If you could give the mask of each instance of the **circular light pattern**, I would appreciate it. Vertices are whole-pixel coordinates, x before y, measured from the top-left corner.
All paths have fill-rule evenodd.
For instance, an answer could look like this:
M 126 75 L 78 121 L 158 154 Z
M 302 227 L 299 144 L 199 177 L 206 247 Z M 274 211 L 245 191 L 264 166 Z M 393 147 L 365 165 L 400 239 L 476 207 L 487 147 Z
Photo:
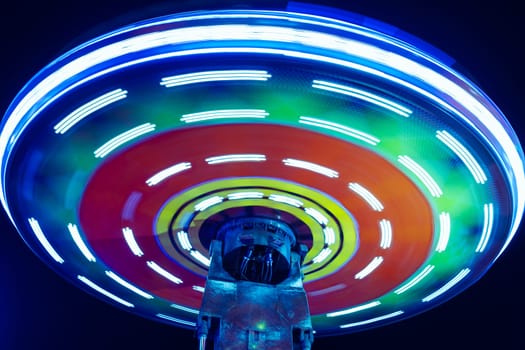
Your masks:
M 207 182 L 175 197 L 163 207 L 158 216 L 155 229 L 161 246 L 171 257 L 180 262 L 186 258 L 201 266 L 194 271 L 206 277 L 207 268 L 202 269 L 202 261 L 194 258 L 203 255 L 209 257 L 208 251 L 211 240 L 216 237 L 216 233 L 225 222 L 226 218 L 253 216 L 258 217 L 275 217 L 293 228 L 299 244 L 306 244 L 310 249 L 304 260 L 303 269 L 306 280 L 315 279 L 321 269 L 323 274 L 334 272 L 349 259 L 355 250 L 357 239 L 355 225 L 352 219 L 342 207 L 334 205 L 333 201 L 317 192 L 302 186 L 266 178 L 241 177 L 227 180 Z M 324 205 L 333 207 L 333 212 L 325 209 Z M 185 198 L 191 198 L 189 203 L 181 203 Z M 208 203 L 206 209 L 201 205 Z M 194 246 L 199 253 L 194 253 Z M 287 188 L 285 193 L 281 188 Z M 253 184 L 260 186 L 254 188 Z
M 521 219 L 524 203 L 523 154 L 515 135 L 499 110 L 477 87 L 438 58 L 378 29 L 321 16 L 306 7 L 298 11 L 232 10 L 176 14 L 135 24 L 95 39 L 61 56 L 33 78 L 13 101 L 5 116 L 0 135 L 2 184 L 0 198 L 7 213 L 27 243 L 51 267 L 80 287 L 103 299 L 140 315 L 184 327 L 195 326 L 209 262 L 208 246 L 225 219 L 251 215 L 278 218 L 294 229 L 297 241 L 309 247 L 303 269 L 314 329 L 318 335 L 357 331 L 409 317 L 445 301 L 478 280 L 510 242 Z

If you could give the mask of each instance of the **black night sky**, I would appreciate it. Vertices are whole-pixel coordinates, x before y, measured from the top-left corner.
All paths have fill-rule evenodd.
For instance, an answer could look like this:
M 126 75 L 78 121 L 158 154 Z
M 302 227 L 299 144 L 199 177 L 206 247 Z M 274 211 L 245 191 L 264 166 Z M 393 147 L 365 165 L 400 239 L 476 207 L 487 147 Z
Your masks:
M 198 349 L 192 331 L 183 330 L 140 318 L 95 299 L 62 279 L 42 263 L 25 244 L 8 221 L 2 210 L 0 217 L 0 349 L 78 349 L 152 349 L 157 348 Z M 525 61 L 523 15 L 519 2 L 511 0 L 489 1 L 456 0 L 430 1 L 400 0 L 347 0 L 342 2 L 317 0 L 317 3 L 333 5 L 389 23 L 419 37 L 455 58 L 466 73 L 474 79 L 505 113 L 521 139 L 525 141 L 525 126 L 522 122 L 525 73 L 523 66 Z M 316 339 L 313 349 L 376 349 L 390 347 L 398 349 L 486 348 L 492 344 L 505 349 L 525 349 L 524 325 L 525 265 L 522 260 L 525 252 L 525 232 L 519 232 L 511 245 L 483 278 L 466 291 L 441 306 L 410 319 L 381 328 L 339 337 Z M 54 0 L 5 1 L 0 6 L 1 69 L 0 78 L 0 111 L 2 115 L 18 91 L 36 72 L 58 55 L 93 36 L 130 22 L 183 9 L 215 7 L 219 4 L 279 4 L 285 1 L 202 1 L 108 0 L 74 1 Z

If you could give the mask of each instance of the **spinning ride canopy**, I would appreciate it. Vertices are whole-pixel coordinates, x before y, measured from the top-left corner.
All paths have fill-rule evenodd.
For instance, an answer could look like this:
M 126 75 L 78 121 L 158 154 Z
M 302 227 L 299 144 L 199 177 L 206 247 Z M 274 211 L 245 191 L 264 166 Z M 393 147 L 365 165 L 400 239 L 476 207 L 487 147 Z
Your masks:
M 411 37 L 388 35 L 390 28 L 347 13 L 344 21 L 293 3 L 286 11 L 250 10 L 201 11 L 177 14 L 137 23 L 95 39 L 66 53 L 43 69 L 18 94 L 5 115 L 0 136 L 2 185 L 0 198 L 6 211 L 26 242 L 43 261 L 73 283 L 105 301 L 146 317 L 184 327 L 194 327 L 210 262 L 208 249 L 219 228 L 231 218 L 263 217 L 281 220 L 293 229 L 296 241 L 309 247 L 302 268 L 315 333 L 322 335 L 352 332 L 397 321 L 433 307 L 459 293 L 480 278 L 511 241 L 522 217 L 525 189 L 522 152 L 516 136 L 500 111 L 473 83 L 451 68 L 451 60 L 427 45 L 424 52 Z

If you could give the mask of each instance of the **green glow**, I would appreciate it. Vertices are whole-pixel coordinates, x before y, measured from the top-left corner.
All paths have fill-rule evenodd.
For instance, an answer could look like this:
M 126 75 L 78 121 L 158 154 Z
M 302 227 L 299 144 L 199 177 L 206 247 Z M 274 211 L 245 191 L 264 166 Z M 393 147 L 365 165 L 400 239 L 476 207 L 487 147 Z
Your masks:
M 457 122 L 441 112 L 392 95 L 415 111 L 407 119 L 378 107 L 311 88 L 311 81 L 323 74 L 303 71 L 302 79 L 280 76 L 269 67 L 262 67 L 272 72 L 273 78 L 263 83 L 244 83 L 234 86 L 203 85 L 154 90 L 138 86 L 123 86 L 131 92 L 124 104 L 119 102 L 87 118 L 64 135 L 54 135 L 48 127 L 46 137 L 36 137 L 38 133 L 28 134 L 32 144 L 26 149 L 21 148 L 17 155 L 21 165 L 11 176 L 22 178 L 34 168 L 38 186 L 26 185 L 21 193 L 16 194 L 25 205 L 31 202 L 33 217 L 44 218 L 43 230 L 50 234 L 49 241 L 58 246 L 66 246 L 70 239 L 65 228 L 67 222 L 77 223 L 79 204 L 85 188 L 96 169 L 105 161 L 109 161 L 118 151 L 102 160 L 93 157 L 93 150 L 116 135 L 143 123 L 154 123 L 157 127 L 154 135 L 180 128 L 196 128 L 214 125 L 242 123 L 286 125 L 310 130 L 339 138 L 375 153 L 401 169 L 429 199 L 434 215 L 434 243 L 427 260 L 420 270 L 427 264 L 436 265 L 430 276 L 401 295 L 394 294 L 394 288 L 380 297 L 381 305 L 377 312 L 389 313 L 414 307 L 414 300 L 419 300 L 438 288 L 457 272 L 457 267 L 483 263 L 483 255 L 473 253 L 480 238 L 484 203 L 494 203 L 496 214 L 504 218 L 494 224 L 505 226 L 507 213 L 498 206 L 503 191 L 493 180 L 499 169 L 492 168 L 493 158 L 479 141 L 468 135 L 464 141 L 489 177 L 486 185 L 477 184 L 468 170 L 449 149 L 436 139 L 435 134 L 438 129 L 463 132 Z M 257 179 L 257 186 L 271 185 L 285 192 L 299 193 L 312 200 L 299 199 L 320 211 L 312 202 L 316 202 L 343 222 L 344 249 L 334 260 L 320 271 L 310 273 L 313 265 L 305 268 L 305 283 L 328 276 L 349 260 L 358 247 L 358 225 L 347 211 L 328 197 L 315 190 L 275 179 Z M 202 184 L 181 194 L 175 194 L 158 212 L 157 222 L 152 223 L 162 245 L 167 248 L 171 244 L 166 234 L 173 212 L 183 203 L 205 192 L 245 184 L 252 185 L 249 179 L 230 179 Z M 180 121 L 181 115 L 218 109 L 264 109 L 270 114 L 267 118 L 255 121 L 225 119 L 199 122 L 188 125 Z M 381 141 L 374 146 L 339 132 L 299 123 L 300 116 L 316 118 L 343 125 L 377 137 Z M 440 198 L 432 198 L 422 181 L 412 173 L 400 167 L 397 158 L 401 155 L 408 155 L 424 167 L 444 192 Z M 343 316 L 327 322 L 325 315 L 313 315 L 313 323 L 320 332 L 337 324 L 358 322 L 377 310 L 370 310 Z M 434 252 L 439 234 L 439 215 L 442 211 L 450 214 L 451 230 L 447 249 L 440 253 Z M 86 267 L 75 250 L 62 253 L 73 269 L 103 275 L 104 267 Z M 301 210 L 279 203 L 271 203 L 271 207 L 288 211 L 312 227 L 316 227 L 315 221 Z M 313 247 L 306 257 L 306 262 L 312 261 L 323 248 L 323 234 L 317 227 L 313 233 Z M 223 203 L 205 214 L 198 214 L 196 220 L 201 220 L 207 215 L 239 204 L 232 201 Z M 49 125 L 53 125 L 71 111 L 67 110 L 60 114 L 47 115 Z M 128 173 L 141 167 L 140 160 L 129 159 Z M 243 205 L 266 205 L 269 200 L 243 200 Z M 112 201 L 112 193 L 101 193 L 99 201 Z M 117 188 L 121 179 L 117 176 L 107 180 Z M 353 166 L 342 159 L 337 164 L 341 169 Z M 136 188 L 141 191 L 153 191 L 141 183 Z M 195 247 L 202 252 L 207 251 L 194 240 Z M 201 269 L 192 271 L 203 276 L 206 272 Z M 204 161 L 194 167 L 208 166 Z M 269 191 L 253 187 L 267 195 Z M 227 196 L 227 190 L 215 194 Z M 146 141 L 149 136 L 145 136 L 137 141 Z M 444 118 L 433 118 L 437 113 Z M 184 213 L 194 210 L 189 206 Z M 338 238 L 335 245 L 342 244 Z M 499 236 L 492 239 L 502 240 Z

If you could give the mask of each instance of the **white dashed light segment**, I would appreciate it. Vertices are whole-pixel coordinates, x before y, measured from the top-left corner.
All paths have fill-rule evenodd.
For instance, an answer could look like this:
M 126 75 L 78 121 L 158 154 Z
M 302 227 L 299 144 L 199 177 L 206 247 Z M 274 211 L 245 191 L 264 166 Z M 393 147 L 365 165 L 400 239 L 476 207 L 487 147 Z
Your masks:
M 421 300 L 424 302 L 428 302 L 440 296 L 446 292 L 457 284 L 470 273 L 470 269 L 466 268 L 463 268 L 457 275 L 444 285 L 437 290 Z
M 118 89 L 107 93 L 93 100 L 78 108 L 54 126 L 55 133 L 60 134 L 64 134 L 70 129 L 85 118 L 99 110 L 111 104 L 123 99 L 127 98 L 127 90 Z
M 476 253 L 480 253 L 484 251 L 490 238 L 491 232 L 492 232 L 493 222 L 494 218 L 493 217 L 494 208 L 492 203 L 484 204 L 483 210 L 484 218 L 482 232 L 480 240 L 476 248 Z
M 206 266 L 209 266 L 210 264 L 210 260 L 200 252 L 196 250 L 191 250 L 190 253 L 194 258 L 202 264 Z
M 443 212 L 439 214 L 439 228 L 440 226 L 438 240 L 436 248 L 436 251 L 440 253 L 446 250 L 448 243 L 450 235 L 451 227 L 451 221 L 449 213 Z
M 373 318 L 362 321 L 346 324 L 340 326 L 340 328 L 348 328 L 360 326 L 372 323 L 377 322 L 402 315 L 405 312 L 401 311 L 397 311 L 392 313 Z
M 79 280 L 94 290 L 103 295 L 115 301 L 120 304 L 124 305 L 124 306 L 133 308 L 134 306 L 133 304 L 104 289 L 84 276 L 79 275 L 78 277 L 77 275 L 78 280 Z
M 109 140 L 94 151 L 95 158 L 102 158 L 106 156 L 114 150 L 128 142 L 147 133 L 151 132 L 155 130 L 155 125 L 150 123 L 145 123 L 147 124 L 140 125 L 122 133 Z
M 196 285 L 192 286 L 192 289 L 197 292 L 202 293 L 204 293 L 204 287 L 200 286 L 194 286 Z
M 206 162 L 211 165 L 224 163 L 231 162 L 261 162 L 266 160 L 266 156 L 261 154 L 233 154 L 229 155 L 225 155 L 210 157 L 205 159 Z
M 259 199 L 264 197 L 264 194 L 260 192 L 235 192 L 237 193 L 232 193 L 227 195 L 228 200 L 251 199 Z
M 96 258 L 95 257 L 84 241 L 80 235 L 80 233 L 77 226 L 73 224 L 69 223 L 68 225 L 68 229 L 75 243 L 79 249 L 88 261 L 92 262 L 96 262 Z
M 139 257 L 143 256 L 144 254 L 141 249 L 136 240 L 133 232 L 131 228 L 127 227 L 121 229 L 126 243 L 133 254 Z
M 194 113 L 183 115 L 180 120 L 186 123 L 190 123 L 206 121 L 214 120 L 229 119 L 262 119 L 266 118 L 269 114 L 265 111 L 256 109 L 250 110 L 236 109 L 238 110 L 216 110 Z
M 324 261 L 332 252 L 333 251 L 329 248 L 324 248 L 317 256 L 312 259 L 313 262 L 318 264 Z
M 421 180 L 433 197 L 439 197 L 442 195 L 442 191 L 440 187 L 436 182 L 434 178 L 428 173 L 429 172 L 414 160 L 408 156 L 403 155 L 398 157 L 398 161 L 407 168 L 411 171 Z
M 331 245 L 335 243 L 335 235 L 334 230 L 330 227 L 325 227 L 323 230 L 325 240 L 325 244 L 327 245 Z
M 384 208 L 382 204 L 371 192 L 361 185 L 357 183 L 350 183 L 348 186 L 349 188 L 365 200 L 370 206 L 374 211 L 382 211 Z
M 161 276 L 172 282 L 176 284 L 180 284 L 184 282 L 179 278 L 175 276 L 165 269 L 160 266 L 156 263 L 152 261 L 148 261 L 147 264 L 152 270 L 156 272 Z
M 434 265 L 427 265 L 425 268 L 412 279 L 407 283 L 403 285 L 403 286 L 395 291 L 396 294 L 401 294 L 413 287 L 426 277 L 435 267 Z
M 321 213 L 317 210 L 313 208 L 308 208 L 310 207 L 304 209 L 304 211 L 310 216 L 316 220 L 319 224 L 323 226 L 328 224 L 328 218 Z
M 355 98 L 360 99 L 373 104 L 387 109 L 391 111 L 404 117 L 409 117 L 412 111 L 394 102 L 379 96 L 363 90 L 326 81 L 314 80 L 312 86 L 314 88 L 325 90 L 350 96 Z
M 287 158 L 283 160 L 284 165 L 294 167 L 301 168 L 307 170 L 326 176 L 330 178 L 335 178 L 339 177 L 339 173 L 337 171 L 324 166 L 307 161 Z
M 149 186 L 153 186 L 176 174 L 189 169 L 191 168 L 191 163 L 187 162 L 183 162 L 174 165 L 162 170 L 155 174 L 153 176 L 146 180 L 147 185 Z
M 176 129 L 186 130 L 224 125 L 282 125 L 333 137 L 378 155 L 413 181 L 431 205 L 434 226 L 429 257 L 389 288 L 392 292 L 370 298 L 381 305 L 327 319 L 327 311 L 312 314 L 316 332 L 356 331 L 411 316 L 446 299 L 473 283 L 507 246 L 517 229 L 524 207 L 525 180 L 522 151 L 512 130 L 503 122 L 504 116 L 473 84 L 429 54 L 373 29 L 322 16 L 283 11 L 235 10 L 174 15 L 137 24 L 96 39 L 55 61 L 23 89 L 6 113 L 0 134 L 1 201 L 6 211 L 31 246 L 65 274 L 123 306 L 136 305 L 136 313 L 191 328 L 197 306 L 155 297 L 155 303 L 167 302 L 162 312 L 147 304 L 154 301 L 136 292 L 157 295 L 119 271 L 101 264 L 106 261 L 76 210 L 82 199 L 82 188 L 98 167 L 136 146 Z M 301 150 L 276 158 L 258 148 L 272 135 L 265 135 L 245 149 L 214 150 L 195 159 L 180 157 L 150 169 L 122 199 L 118 226 L 111 228 L 127 259 L 157 273 L 175 287 L 192 286 L 191 293 L 200 296 L 202 281 L 189 280 L 167 261 L 150 254 L 162 232 L 151 233 L 151 226 L 138 225 L 145 208 L 162 189 L 187 180 L 201 171 L 228 173 L 233 166 L 260 170 L 280 164 L 276 177 L 294 172 L 300 184 L 303 177 L 319 176 L 335 189 L 327 197 L 351 196 L 365 202 L 371 225 L 367 230 L 359 213 L 348 211 L 360 229 L 359 236 L 373 235 L 375 253 L 365 258 L 356 255 L 342 265 L 355 268 L 345 284 L 332 282 L 309 290 L 315 283 L 305 283 L 308 295 L 330 298 L 376 277 L 403 240 L 403 224 L 396 215 L 397 206 L 389 204 L 389 187 L 397 184 L 359 182 L 347 174 L 363 170 L 306 140 Z M 262 201 L 270 206 L 294 213 L 318 226 L 312 234 L 316 251 L 308 259 L 321 269 L 338 256 L 339 235 L 334 230 L 336 223 L 298 193 L 286 193 L 287 180 L 273 193 L 246 188 L 219 195 L 209 193 L 192 202 L 195 216 L 246 203 Z M 196 232 L 177 230 L 173 232 L 174 244 L 196 264 L 210 264 Z M 140 75 L 145 84 L 159 91 L 145 91 L 137 84 L 129 84 L 126 77 L 137 69 L 154 67 L 158 61 L 173 68 Z M 193 67 L 194 58 L 210 58 L 210 63 L 223 54 L 243 57 L 243 67 L 222 60 L 221 69 L 203 63 Z M 54 184 L 51 176 L 47 181 L 50 192 L 67 194 L 69 200 L 53 199 L 38 179 L 49 173 L 64 175 L 64 188 Z M 117 191 L 143 163 L 130 158 L 130 174 L 116 174 L 112 181 Z M 177 102 L 149 110 L 140 108 L 147 99 L 161 95 Z M 293 80 L 286 67 L 293 66 L 304 85 L 286 85 Z M 50 138 L 36 138 L 35 122 L 45 126 Z M 463 257 L 454 254 L 459 244 L 473 256 Z M 222 100 L 205 91 L 232 93 Z M 311 158 L 308 153 L 325 152 L 323 160 Z M 19 183 L 22 189 L 20 198 L 10 193 Z M 287 147 L 285 138 L 276 142 L 276 147 Z M 30 156 L 38 150 L 54 156 Z M 118 85 L 105 84 L 106 77 L 118 81 Z M 16 149 L 30 149 L 27 159 Z M 431 126 L 424 121 L 429 115 L 436 120 Z M 120 294 L 119 290 L 130 291 L 130 300 Z M 351 310 L 359 305 L 346 305 L 338 310 Z M 199 141 L 220 144 L 211 137 Z M 47 203 L 37 203 L 37 198 L 47 198 Z M 308 71 L 302 64 L 319 68 Z M 293 92 L 299 90 L 304 98 L 298 98 Z M 46 208 L 59 208 L 51 215 Z M 158 153 L 178 152 L 169 148 Z M 183 148 L 192 153 L 190 143 Z M 81 267 L 79 260 L 92 267 Z M 19 172 L 13 164 L 22 164 Z
M 241 81 L 245 80 L 252 81 L 267 81 L 271 76 L 268 72 L 257 70 L 219 70 L 217 71 L 210 71 L 191 73 L 162 78 L 161 83 L 159 84 L 168 88 L 176 86 L 208 82 L 223 81 Z
M 191 321 L 184 320 L 170 316 L 162 314 L 157 314 L 156 316 L 163 319 L 173 322 L 177 324 L 189 326 L 194 327 L 196 326 L 196 323 Z
M 213 196 L 202 201 L 195 205 L 195 210 L 198 211 L 203 211 L 211 207 L 224 201 L 224 198 L 220 196 Z
M 118 89 L 117 90 L 111 91 L 95 99 L 76 109 L 70 114 L 68 115 L 52 128 L 55 129 L 55 133 L 60 134 L 64 134 L 70 129 L 85 118 L 99 110 L 109 105 L 118 101 L 126 98 L 128 93 L 126 90 Z
M 188 237 L 188 233 L 184 231 L 178 231 L 177 233 L 177 237 L 179 242 L 181 246 L 184 250 L 190 251 L 194 248 L 193 247 L 190 242 Z
M 379 223 L 381 235 L 380 243 L 380 247 L 384 249 L 387 249 L 391 247 L 392 243 L 392 226 L 390 221 L 385 219 L 382 219 Z
M 374 301 L 369 303 L 353 307 L 348 309 L 335 312 L 329 313 L 325 316 L 330 317 L 335 317 L 353 313 L 371 308 L 379 305 L 382 303 L 379 301 Z
M 285 203 L 295 207 L 302 207 L 303 205 L 303 203 L 299 200 L 287 196 L 274 194 L 272 194 L 269 196 L 269 200 L 276 201 L 276 202 Z
M 331 130 L 347 135 L 365 142 L 374 146 L 378 144 L 380 141 L 379 139 L 371 135 L 365 133 L 358 130 L 353 129 L 343 125 L 331 122 L 321 119 L 301 116 L 299 120 L 300 123 L 315 126 L 326 129 Z
M 384 258 L 380 256 L 378 257 L 374 257 L 370 263 L 368 265 L 355 275 L 355 279 L 362 279 L 368 276 L 383 263 L 384 259 Z
M 477 183 L 484 184 L 487 180 L 486 174 L 473 156 L 467 149 L 467 148 L 445 130 L 437 131 L 436 137 L 450 148 L 463 162 L 469 170 Z
M 36 237 L 42 246 L 55 261 L 59 263 L 64 263 L 64 259 L 60 256 L 49 242 L 42 230 L 38 221 L 34 218 L 29 218 L 28 221 Z
M 152 299 L 154 298 L 151 294 L 147 293 L 125 280 L 123 278 L 116 274 L 112 271 L 105 271 L 106 275 L 112 279 L 119 284 L 146 299 Z
M 175 304 L 171 304 L 170 307 L 181 310 L 188 312 L 188 313 L 197 314 L 199 313 L 199 310 L 186 307 L 181 305 Z

